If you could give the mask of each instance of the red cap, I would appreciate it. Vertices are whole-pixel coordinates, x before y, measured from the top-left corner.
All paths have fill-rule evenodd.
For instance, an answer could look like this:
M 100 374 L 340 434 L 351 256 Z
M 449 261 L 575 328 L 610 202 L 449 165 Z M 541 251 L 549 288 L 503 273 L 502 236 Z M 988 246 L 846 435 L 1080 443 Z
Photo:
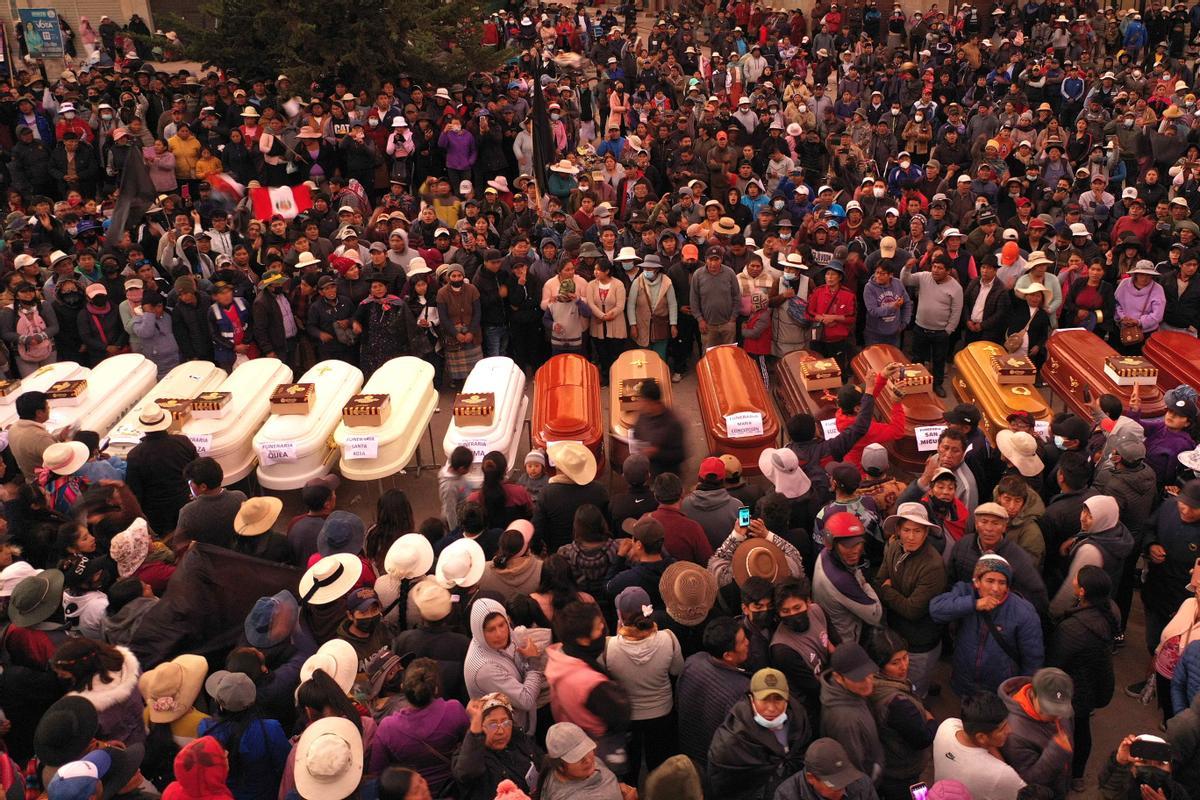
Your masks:
M 865 536 L 865 529 L 860 519 L 854 514 L 850 512 L 837 512 L 824 521 L 824 531 L 833 538 L 855 538 Z
M 692 244 L 687 244 L 683 246 L 681 254 L 683 259 L 688 260 L 699 260 L 699 251 L 696 245 Z
M 720 458 L 711 456 L 706 458 L 700 463 L 699 474 L 700 479 L 710 479 L 724 481 L 726 474 L 726 469 L 724 463 Z

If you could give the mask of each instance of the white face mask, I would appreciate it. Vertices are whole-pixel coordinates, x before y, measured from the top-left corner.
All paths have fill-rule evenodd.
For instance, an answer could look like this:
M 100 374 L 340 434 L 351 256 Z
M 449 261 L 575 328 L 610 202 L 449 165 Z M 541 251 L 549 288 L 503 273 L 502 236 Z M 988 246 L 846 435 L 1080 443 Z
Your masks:
M 803 104 L 799 105 L 798 110 L 802 113 L 806 112 L 807 110 L 807 106 Z
M 786 712 L 780 715 L 772 721 L 766 719 L 756 712 L 754 718 L 755 723 L 764 728 L 770 730 L 778 730 L 783 728 L 787 722 L 787 716 Z
M 919 123 L 923 121 L 924 117 L 924 116 L 920 114 L 916 114 L 918 115 L 915 115 L 914 120 Z
M 880 199 L 884 197 L 885 191 L 884 189 L 876 187 L 872 191 L 874 198 Z
M 901 160 L 900 165 L 902 169 L 907 170 L 911 165 L 911 161 L 907 160 Z
M 899 109 L 892 108 L 890 113 L 894 116 L 895 116 L 899 115 L 900 111 Z

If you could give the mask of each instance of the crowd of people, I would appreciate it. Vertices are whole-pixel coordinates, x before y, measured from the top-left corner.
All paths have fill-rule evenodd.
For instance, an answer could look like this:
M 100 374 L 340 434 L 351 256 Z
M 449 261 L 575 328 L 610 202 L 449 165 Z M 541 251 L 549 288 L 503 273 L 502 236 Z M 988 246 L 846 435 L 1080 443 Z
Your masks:
M 21 391 L 5 441 L 0 526 L 0 790 L 6 798 L 493 799 L 982 800 L 1088 797 L 1177 800 L 1200 795 L 1200 456 L 1196 387 L 1174 387 L 1162 418 L 1143 417 L 1139 393 L 1094 397 L 1089 414 L 1057 413 L 1044 436 L 1024 412 L 989 439 L 978 406 L 955 404 L 921 474 L 894 470 L 887 447 L 904 435 L 902 403 L 876 421 L 889 373 L 836 389 L 835 433 L 802 412 L 787 420 L 784 446 L 767 448 L 754 466 L 715 452 L 689 470 L 683 425 L 654 379 L 640 383 L 635 443 L 613 490 L 586 446 L 560 441 L 510 466 L 503 454 L 452 450 L 438 475 L 439 514 L 419 520 L 403 490 L 383 492 L 374 511 L 340 508 L 337 476 L 314 479 L 299 492 L 304 512 L 286 520 L 281 498 L 226 487 L 222 466 L 172 430 L 170 416 L 152 402 L 139 410 L 144 439 L 123 458 L 110 457 L 93 431 L 51 432 L 46 394 Z M 0 327 L 6 376 L 15 381 L 59 360 L 93 366 L 116 353 L 141 352 L 164 375 L 186 359 L 210 360 L 226 369 L 271 356 L 300 372 L 321 359 L 345 359 L 369 374 L 401 354 L 429 360 L 440 389 L 456 390 L 483 356 L 508 356 L 529 372 L 558 352 L 587 353 L 606 382 L 617 356 L 632 346 L 656 351 L 678 383 L 708 346 L 742 346 L 770 383 L 779 357 L 806 347 L 842 365 L 867 345 L 892 344 L 929 368 L 941 398 L 957 347 L 986 340 L 1041 367 L 1056 329 L 1085 328 L 1131 356 L 1158 330 L 1195 335 L 1200 324 L 1200 123 L 1194 67 L 1200 4 L 1150 2 L 1142 11 L 1060 0 L 912 11 L 855 2 L 784 11 L 741 0 L 664 10 L 656 0 L 648 18 L 635 6 L 505 8 L 482 21 L 483 42 L 512 53 L 500 67 L 447 86 L 397 74 L 372 86 L 213 71 L 164 73 L 149 62 L 141 20 L 81 27 L 85 59 L 52 77 L 40 62 L 0 83 L 0 181 L 8 204 L 0 244 Z M 312 203 L 300 213 L 257 218 L 249 189 L 289 187 Z M 1112 661 L 1123 646 L 1146 652 L 1144 679 L 1118 688 Z M 144 214 L 125 217 L 132 164 L 158 195 Z M 1120 708 L 1138 702 L 1161 709 L 1161 730 L 1129 730 Z M 1097 726 L 1129 732 L 1111 752 L 1092 753 Z M 931 698 L 951 694 L 956 716 L 934 716 Z M 1125 642 L 1130 616 L 1144 619 L 1145 642 Z

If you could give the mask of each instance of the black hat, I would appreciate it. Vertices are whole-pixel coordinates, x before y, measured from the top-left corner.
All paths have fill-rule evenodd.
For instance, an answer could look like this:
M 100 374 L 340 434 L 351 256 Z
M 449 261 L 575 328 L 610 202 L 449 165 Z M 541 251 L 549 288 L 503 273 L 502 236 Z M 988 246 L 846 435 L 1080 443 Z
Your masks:
M 495 248 L 490 248 L 484 252 L 483 260 L 485 261 L 502 260 L 504 256 L 502 252 Z
M 949 423 L 967 425 L 974 427 L 978 426 L 981 420 L 981 412 L 974 404 L 960 403 L 953 408 L 948 410 L 944 414 L 944 420 Z
M 59 766 L 78 759 L 86 753 L 99 728 L 98 713 L 90 701 L 78 695 L 68 695 L 55 702 L 39 720 L 34 735 L 34 747 L 37 758 L 46 765 Z

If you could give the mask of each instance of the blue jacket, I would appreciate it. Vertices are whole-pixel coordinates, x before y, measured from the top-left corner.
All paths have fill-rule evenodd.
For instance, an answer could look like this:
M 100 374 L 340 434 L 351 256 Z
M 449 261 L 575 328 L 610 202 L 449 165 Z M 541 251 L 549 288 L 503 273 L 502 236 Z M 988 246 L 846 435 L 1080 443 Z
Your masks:
M 291 746 L 278 720 L 261 718 L 250 722 L 243 732 L 239 744 L 239 760 L 235 773 L 232 769 L 226 783 L 236 800 L 275 800 Z M 228 744 L 235 732 L 235 723 L 208 718 L 201 721 L 198 730 L 198 736 L 212 735 L 228 750 Z
M 1124 38 L 1124 44 L 1125 48 L 1140 48 L 1145 47 L 1148 42 L 1148 33 L 1145 25 L 1141 22 L 1135 20 L 1126 28 Z
M 1040 619 L 1034 607 L 1018 595 L 1010 593 L 1005 601 L 989 614 L 977 612 L 975 606 L 978 596 L 971 582 L 958 582 L 950 591 L 933 598 L 930 604 L 930 617 L 939 624 L 959 623 L 954 649 L 951 687 L 960 697 L 975 691 L 994 692 L 1005 679 L 1020 675 L 1031 675 L 1044 664 L 1044 646 Z M 988 617 L 1018 658 L 1015 662 L 997 641 L 988 622 Z
M 1171 683 L 1171 694 L 1174 713 L 1178 714 L 1190 707 L 1192 700 L 1200 691 L 1200 641 L 1195 641 L 1188 644 L 1181 654 L 1173 675 Z

